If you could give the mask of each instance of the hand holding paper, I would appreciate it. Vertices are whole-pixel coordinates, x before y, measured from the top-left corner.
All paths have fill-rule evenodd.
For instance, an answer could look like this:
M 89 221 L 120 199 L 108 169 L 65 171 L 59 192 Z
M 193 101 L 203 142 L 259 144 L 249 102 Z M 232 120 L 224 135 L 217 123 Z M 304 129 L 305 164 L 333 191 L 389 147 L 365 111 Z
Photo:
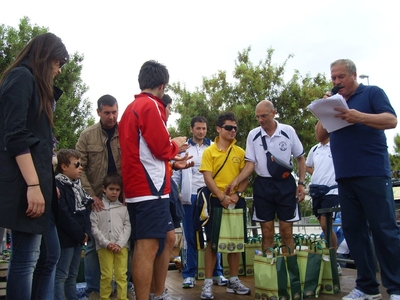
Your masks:
M 329 133 L 353 124 L 339 118 L 335 117 L 339 112 L 334 109 L 335 108 L 349 109 L 345 99 L 341 95 L 337 94 L 325 99 L 319 99 L 314 101 L 307 107 L 321 122 L 323 126 Z

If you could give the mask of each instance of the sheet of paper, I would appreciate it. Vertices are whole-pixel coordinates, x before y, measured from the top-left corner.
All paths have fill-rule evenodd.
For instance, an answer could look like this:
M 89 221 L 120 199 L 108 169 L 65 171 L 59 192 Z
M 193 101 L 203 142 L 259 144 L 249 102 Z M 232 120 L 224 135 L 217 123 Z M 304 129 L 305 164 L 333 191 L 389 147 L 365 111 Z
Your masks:
M 342 108 L 349 109 L 345 99 L 341 95 L 337 94 L 325 99 L 320 99 L 316 100 L 309 104 L 307 108 L 320 120 L 323 126 L 329 133 L 353 124 L 341 119 L 342 118 L 337 118 L 333 115 L 340 113 L 333 108 Z

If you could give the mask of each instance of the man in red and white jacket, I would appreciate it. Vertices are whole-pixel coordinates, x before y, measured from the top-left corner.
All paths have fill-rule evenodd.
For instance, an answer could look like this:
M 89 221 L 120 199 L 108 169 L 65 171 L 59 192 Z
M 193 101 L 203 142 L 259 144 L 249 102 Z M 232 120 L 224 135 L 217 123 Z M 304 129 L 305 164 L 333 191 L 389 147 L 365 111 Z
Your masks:
M 119 124 L 121 152 L 121 159 L 122 175 L 127 206 L 129 211 L 132 229 L 132 239 L 134 243 L 134 249 L 132 261 L 132 274 L 137 300 L 148 299 L 154 269 L 163 269 L 164 255 L 170 255 L 170 250 L 164 247 L 167 230 L 173 226 L 169 208 L 170 176 L 168 164 L 179 152 L 185 151 L 188 147 L 186 143 L 186 137 L 178 137 L 171 139 L 166 127 L 166 116 L 165 107 L 161 99 L 169 80 L 169 74 L 165 66 L 155 61 L 147 61 L 142 66 L 138 78 L 141 91 L 140 95 L 135 95 L 135 99 L 126 109 Z

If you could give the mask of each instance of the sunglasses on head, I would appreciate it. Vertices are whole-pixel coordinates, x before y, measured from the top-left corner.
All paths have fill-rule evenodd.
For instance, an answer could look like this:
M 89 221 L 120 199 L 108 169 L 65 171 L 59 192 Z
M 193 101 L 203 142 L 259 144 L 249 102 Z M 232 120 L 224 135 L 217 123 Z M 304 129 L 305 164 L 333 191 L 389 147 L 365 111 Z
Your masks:
M 233 128 L 236 133 L 238 128 L 239 127 L 235 126 L 229 125 L 225 125 L 220 128 L 223 128 L 228 131 L 231 131 Z
M 82 164 L 82 163 L 78 161 L 77 161 L 72 164 L 76 167 L 74 168 L 78 168 L 83 165 Z

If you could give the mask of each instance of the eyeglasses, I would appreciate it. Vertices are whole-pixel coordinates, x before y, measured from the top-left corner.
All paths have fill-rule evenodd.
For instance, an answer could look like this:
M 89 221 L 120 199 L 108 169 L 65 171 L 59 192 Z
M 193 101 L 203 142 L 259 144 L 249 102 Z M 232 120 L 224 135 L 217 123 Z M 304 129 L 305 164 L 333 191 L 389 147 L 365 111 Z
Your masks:
M 82 164 L 82 163 L 78 161 L 77 161 L 72 164 L 76 167 L 74 168 L 78 168 L 83 165 Z
M 65 65 L 67 61 L 64 59 L 60 59 L 59 63 L 59 67 L 60 69 Z
M 269 112 L 268 114 L 256 115 L 255 118 L 257 120 L 261 118 L 262 119 L 266 119 L 273 111 Z
M 236 133 L 238 129 L 238 128 L 237 126 L 227 125 L 222 126 L 220 127 L 228 131 L 231 131 L 233 128 Z

